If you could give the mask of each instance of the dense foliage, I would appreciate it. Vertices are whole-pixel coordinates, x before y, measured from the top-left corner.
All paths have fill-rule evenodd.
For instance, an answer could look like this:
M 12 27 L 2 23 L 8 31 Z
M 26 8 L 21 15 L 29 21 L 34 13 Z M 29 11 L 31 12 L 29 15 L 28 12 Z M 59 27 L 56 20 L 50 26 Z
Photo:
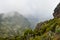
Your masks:
M 8 37 L 3 37 L 5 38 L 1 37 L 0 36 L 0 40 L 59 40 L 60 38 L 60 18 L 55 18 L 50 20 L 46 22 L 45 22 L 41 25 L 39 30 L 37 29 L 31 30 L 33 29 L 26 29 L 24 33 L 22 35 L 18 35 L 20 34 L 14 36 Z

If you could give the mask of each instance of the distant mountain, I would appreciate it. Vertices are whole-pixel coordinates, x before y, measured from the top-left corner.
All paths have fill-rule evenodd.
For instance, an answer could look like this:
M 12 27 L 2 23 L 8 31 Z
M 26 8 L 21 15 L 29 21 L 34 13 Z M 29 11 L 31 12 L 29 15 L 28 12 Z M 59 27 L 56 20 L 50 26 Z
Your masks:
M 30 22 L 31 23 L 31 27 L 34 29 L 36 27 L 37 23 L 47 21 L 45 20 L 49 20 L 51 19 L 47 16 L 48 17 L 44 17 L 39 14 L 40 15 L 34 14 L 29 14 L 25 16 Z M 52 17 L 51 18 L 52 20 Z
M 5 35 L 2 37 L 6 36 L 7 38 L 8 35 L 11 36 L 23 33 L 24 30 L 28 28 L 32 28 L 30 27 L 30 23 L 27 18 L 24 17 L 24 16 L 17 12 L 12 12 L 8 13 L 2 16 L 2 18 L 0 18 L 2 20 L 1 23 L 2 25 L 0 27 L 0 36 Z
M 34 29 L 36 25 L 39 21 L 41 19 L 32 15 L 29 15 L 25 17 L 30 21 L 32 29 L 33 27 Z

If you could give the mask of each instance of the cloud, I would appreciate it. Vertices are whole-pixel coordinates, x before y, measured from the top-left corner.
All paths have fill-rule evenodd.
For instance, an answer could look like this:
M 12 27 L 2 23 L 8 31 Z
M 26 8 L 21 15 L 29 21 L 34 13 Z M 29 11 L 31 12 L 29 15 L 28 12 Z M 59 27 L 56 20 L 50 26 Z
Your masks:
M 25 15 L 29 15 L 30 14 L 37 17 L 44 18 L 48 18 L 46 17 L 51 18 L 52 18 L 52 14 L 54 9 L 59 2 L 60 0 L 0 0 L 0 13 L 6 13 L 12 11 L 18 11 L 22 14 Z

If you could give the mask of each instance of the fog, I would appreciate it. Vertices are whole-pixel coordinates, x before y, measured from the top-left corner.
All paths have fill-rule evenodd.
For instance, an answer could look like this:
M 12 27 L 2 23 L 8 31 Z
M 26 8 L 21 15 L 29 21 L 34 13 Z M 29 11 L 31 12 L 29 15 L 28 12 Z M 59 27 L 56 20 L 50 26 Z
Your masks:
M 54 9 L 60 1 L 58 0 L 0 0 L 0 13 L 6 13 L 10 12 L 17 11 L 23 15 L 27 17 L 27 16 L 31 15 L 37 18 L 40 18 L 40 20 L 45 20 L 53 18 L 52 12 L 53 14 L 54 10 Z

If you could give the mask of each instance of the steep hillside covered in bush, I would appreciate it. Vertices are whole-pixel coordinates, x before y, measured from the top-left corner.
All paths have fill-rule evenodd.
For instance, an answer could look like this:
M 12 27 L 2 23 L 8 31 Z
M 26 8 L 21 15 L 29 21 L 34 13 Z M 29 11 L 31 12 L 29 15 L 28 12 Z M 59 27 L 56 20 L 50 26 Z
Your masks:
M 60 40 L 60 2 L 55 9 L 53 14 L 54 18 L 44 22 L 38 23 L 35 29 L 34 30 L 30 29 L 28 29 L 24 30 L 24 33 L 20 35 L 16 35 L 12 37 L 6 37 L 4 38 L 0 37 L 0 40 Z

